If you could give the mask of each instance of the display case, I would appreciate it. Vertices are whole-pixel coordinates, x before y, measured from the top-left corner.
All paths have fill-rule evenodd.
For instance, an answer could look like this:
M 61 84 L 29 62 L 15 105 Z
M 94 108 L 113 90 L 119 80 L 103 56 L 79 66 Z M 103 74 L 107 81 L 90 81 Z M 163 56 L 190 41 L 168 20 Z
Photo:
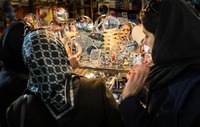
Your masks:
M 40 8 L 36 8 L 37 13 L 33 16 L 39 16 L 33 19 L 40 19 L 42 14 L 46 13 L 43 24 L 42 24 L 41 20 L 35 21 L 41 24 L 41 26 L 54 31 L 56 36 L 62 41 L 65 46 L 69 57 L 76 56 L 80 53 L 79 59 L 80 67 L 74 72 L 88 78 L 100 78 L 104 79 L 109 90 L 111 90 L 117 101 L 118 101 L 126 82 L 126 75 L 131 67 L 137 64 L 141 64 L 143 57 L 141 52 L 142 40 L 145 37 L 141 29 L 141 26 L 133 22 L 123 22 L 119 20 L 119 18 L 109 15 L 101 15 L 94 23 L 89 16 L 82 15 L 73 20 L 69 20 L 69 13 L 65 7 L 59 7 L 53 8 L 48 4 L 45 6 L 37 6 Z M 59 30 L 54 30 L 54 26 L 59 26 Z M 55 22 L 50 22 L 55 18 Z
M 144 37 L 144 35 L 141 29 L 136 32 L 136 28 L 141 27 L 136 24 L 132 22 L 121 22 L 118 18 L 111 16 L 102 15 L 93 23 L 89 17 L 85 16 L 81 16 L 77 18 L 75 23 L 77 35 L 69 37 L 74 39 L 73 40 L 69 39 L 70 41 L 66 43 L 70 50 L 69 54 L 76 55 L 79 51 L 80 55 L 80 67 L 75 71 L 80 75 L 84 76 L 88 78 L 102 78 L 104 79 L 109 90 L 111 90 L 113 94 L 117 101 L 118 101 L 126 82 L 126 75 L 129 70 L 132 66 L 137 64 L 141 64 L 143 58 L 140 50 L 141 46 L 141 42 Z M 137 37 L 137 35 L 132 35 L 132 33 L 136 33 L 142 37 Z

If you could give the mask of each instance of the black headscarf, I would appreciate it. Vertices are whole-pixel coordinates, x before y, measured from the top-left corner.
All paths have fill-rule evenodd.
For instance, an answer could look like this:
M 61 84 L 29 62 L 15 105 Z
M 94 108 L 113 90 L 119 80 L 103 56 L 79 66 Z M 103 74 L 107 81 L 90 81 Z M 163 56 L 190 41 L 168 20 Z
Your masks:
M 3 61 L 4 65 L 4 68 L 15 71 L 20 72 L 24 72 L 28 73 L 26 66 L 24 64 L 22 56 L 22 46 L 24 38 L 24 37 L 29 30 L 29 28 L 27 24 L 26 24 L 22 21 L 16 21 L 9 25 L 4 32 L 4 33 L 1 38 L 0 43 L 0 60 Z
M 172 81 L 182 74 L 193 71 L 200 71 L 200 16 L 198 12 L 190 5 L 183 0 L 162 0 L 160 4 L 159 17 L 157 28 L 155 34 L 155 38 L 154 45 L 152 51 L 152 56 L 154 65 L 151 69 L 151 71 L 147 81 L 148 86 L 150 86 L 150 89 L 156 89 L 161 88 L 167 85 Z

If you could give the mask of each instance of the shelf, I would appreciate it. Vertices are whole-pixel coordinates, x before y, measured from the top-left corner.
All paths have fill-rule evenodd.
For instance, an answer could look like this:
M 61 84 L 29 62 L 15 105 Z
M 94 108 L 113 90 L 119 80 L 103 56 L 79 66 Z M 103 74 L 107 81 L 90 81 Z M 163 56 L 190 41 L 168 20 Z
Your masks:
M 110 10 L 114 10 L 118 12 L 130 12 L 139 13 L 141 11 L 139 10 L 133 10 L 123 9 L 111 8 L 110 9 Z
M 29 6 L 29 3 L 27 2 L 21 3 L 23 2 L 10 2 L 11 5 L 16 6 L 20 5 L 23 6 Z
M 77 6 L 75 7 L 79 9 L 90 8 L 90 6 L 88 5 L 84 5 L 82 6 Z
M 88 5 L 77 5 L 71 4 L 73 5 L 65 5 L 65 7 L 76 8 L 90 8 L 90 6 Z
M 89 17 L 93 18 L 93 17 L 92 0 L 88 1 L 83 1 L 85 2 L 82 6 L 77 0 L 75 5 L 75 3 L 70 3 L 70 0 L 66 0 L 66 2 L 53 2 L 53 0 L 23 0 L 23 3 L 22 0 L 10 0 L 10 2 L 9 3 L 14 6 L 28 6 L 32 9 L 31 13 L 37 13 L 36 10 L 36 9 L 41 8 L 44 6 L 50 6 L 55 7 L 53 6 L 61 7 L 65 8 L 68 12 L 70 16 L 69 18 L 73 18 L 74 19 L 81 15 L 85 15 Z
M 86 61 L 82 61 L 80 65 L 80 68 L 83 69 L 97 70 L 100 71 L 109 71 L 116 72 L 125 73 L 129 72 L 129 67 L 127 66 L 111 65 L 112 64 L 106 65 L 104 65 L 90 62 Z

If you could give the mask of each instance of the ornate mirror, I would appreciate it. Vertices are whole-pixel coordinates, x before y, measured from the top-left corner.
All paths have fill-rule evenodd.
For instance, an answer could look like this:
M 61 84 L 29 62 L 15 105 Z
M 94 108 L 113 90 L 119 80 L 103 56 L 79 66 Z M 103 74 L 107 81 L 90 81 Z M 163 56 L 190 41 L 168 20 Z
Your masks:
M 23 19 L 26 24 L 32 29 L 35 29 L 39 27 L 39 23 L 38 18 L 36 15 L 32 13 L 28 13 L 28 15 L 27 13 Z
M 71 32 L 77 32 L 76 23 L 76 21 L 74 20 L 70 21 L 67 22 L 66 31 Z
M 92 32 L 97 33 L 102 33 L 103 27 L 103 23 L 104 21 L 107 16 L 105 15 L 101 15 L 100 18 L 99 16 L 95 22 L 94 31 Z
M 70 58 L 70 56 L 73 56 L 77 54 L 81 54 L 83 50 L 82 49 L 81 45 L 78 43 L 77 43 L 75 38 L 68 38 L 68 40 L 66 44 L 65 43 L 65 47 Z
M 84 60 L 88 61 L 90 56 L 90 54 L 93 49 L 97 49 L 95 45 L 93 43 L 92 39 L 87 36 L 83 35 L 82 36 L 78 36 L 75 40 L 75 44 L 76 42 L 78 46 L 79 44 L 82 50 L 81 57 L 80 61 L 81 60 L 83 60 L 86 61 Z
M 121 40 L 124 41 L 130 41 L 132 39 L 131 32 L 132 34 L 132 30 L 134 26 L 131 22 L 127 22 L 123 24 L 120 28 L 119 35 Z
M 56 12 L 56 16 L 55 14 L 56 18 L 55 16 L 57 22 L 63 24 L 61 23 L 66 23 L 68 20 L 69 14 L 68 13 L 64 8 L 60 7 L 58 8 L 57 8 Z
M 88 35 L 92 32 L 93 28 L 93 23 L 91 19 L 92 18 L 90 18 L 87 16 L 84 15 L 79 17 L 76 19 L 76 28 L 80 36 L 81 35 Z
M 135 24 L 131 22 L 127 22 L 123 24 L 122 24 L 119 31 L 119 36 L 121 40 L 120 44 L 119 42 L 120 52 L 122 53 L 126 53 L 124 54 L 131 52 L 135 52 L 139 47 L 138 42 L 133 39 L 132 37 L 132 33 L 133 29 L 135 26 Z
M 115 17 L 113 16 L 107 16 L 103 22 L 103 29 L 111 29 L 115 28 L 118 29 L 120 24 L 119 20 Z

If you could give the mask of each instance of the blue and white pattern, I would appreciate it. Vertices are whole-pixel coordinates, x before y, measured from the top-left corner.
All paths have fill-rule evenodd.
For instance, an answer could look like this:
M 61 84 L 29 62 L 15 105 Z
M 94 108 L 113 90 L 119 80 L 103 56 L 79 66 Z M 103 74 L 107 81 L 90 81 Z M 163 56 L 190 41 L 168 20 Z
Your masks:
M 43 29 L 38 29 L 31 32 L 25 37 L 24 42 L 22 49 L 23 49 L 23 53 L 24 61 L 30 71 L 29 76 L 28 85 L 28 89 L 40 97 L 56 120 L 60 118 L 68 112 L 73 109 L 74 105 L 73 87 L 72 86 L 71 76 L 72 69 L 69 63 L 68 57 L 63 43 L 57 38 L 53 32 L 42 28 Z

